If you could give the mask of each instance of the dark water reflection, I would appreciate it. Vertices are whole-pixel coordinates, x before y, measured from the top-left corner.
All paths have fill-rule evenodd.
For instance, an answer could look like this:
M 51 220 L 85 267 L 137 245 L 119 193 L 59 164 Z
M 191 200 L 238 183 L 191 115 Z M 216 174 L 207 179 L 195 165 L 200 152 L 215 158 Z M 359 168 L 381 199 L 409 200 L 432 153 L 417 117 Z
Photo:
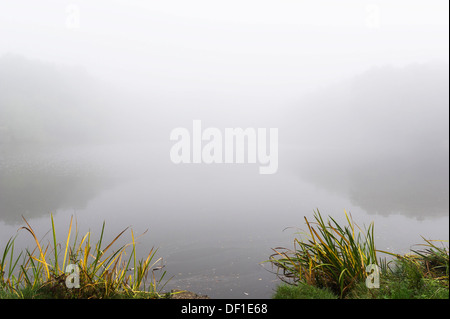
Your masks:
M 406 250 L 421 241 L 420 235 L 440 239 L 448 239 L 448 210 L 444 211 L 446 195 L 442 195 L 444 205 L 433 214 L 425 215 L 418 221 L 415 210 L 408 214 L 408 206 L 401 210 L 404 214 L 373 214 L 363 205 L 348 196 L 303 180 L 294 174 L 289 165 L 280 166 L 279 172 L 273 176 L 259 175 L 256 166 L 248 165 L 209 166 L 205 165 L 173 165 L 168 158 L 169 143 L 161 145 L 146 144 L 81 146 L 42 152 L 32 157 L 28 151 L 3 157 L 0 175 L 1 242 L 13 235 L 21 223 L 22 213 L 43 234 L 49 230 L 49 212 L 54 214 L 56 223 L 65 227 L 57 230 L 63 233 L 71 215 L 75 214 L 80 228 L 99 227 L 103 221 L 107 221 L 107 230 L 112 237 L 127 226 L 133 227 L 137 233 L 149 231 L 141 240 L 140 253 L 144 254 L 153 246 L 160 248 L 159 255 L 163 257 L 168 273 L 175 276 L 167 287 L 189 289 L 219 298 L 269 298 L 277 282 L 276 277 L 259 264 L 272 253 L 271 247 L 283 246 L 290 247 L 296 231 L 304 226 L 303 216 L 312 217 L 313 209 L 318 208 L 324 213 L 342 221 L 344 209 L 351 212 L 357 222 L 364 226 L 374 220 L 379 249 Z M 280 149 L 280 156 L 296 153 L 286 147 Z M 398 203 L 383 202 L 387 206 L 406 202 L 400 196 Z M 384 188 L 378 191 L 378 199 L 383 197 Z M 287 226 L 294 228 L 283 231 Z
M 387 66 L 371 69 L 357 76 L 308 94 L 299 100 L 290 110 L 291 123 L 285 126 L 284 138 L 296 146 L 285 156 L 293 170 L 293 174 L 318 186 L 340 194 L 369 213 L 386 215 L 399 214 L 414 218 L 423 219 L 448 215 L 449 207 L 449 88 L 448 64 L 430 63 L 409 65 L 399 69 Z
M 4 151 L 0 160 L 0 202 L 1 220 L 11 225 L 22 221 L 22 215 L 28 218 L 34 218 L 47 215 L 51 212 L 55 213 L 61 210 L 75 211 L 85 209 L 89 201 L 95 198 L 104 190 L 113 185 L 114 181 L 113 177 L 107 174 L 99 163 L 95 163 L 88 153 L 89 149 L 85 148 L 85 153 L 69 148 L 65 150 L 51 148 L 39 149 L 30 146 L 29 148 L 17 148 Z
M 52 172 L 37 172 L 28 170 L 25 168 L 17 168 L 21 171 L 10 171 L 2 170 L 0 173 L 1 184 L 0 185 L 0 197 L 2 216 L 2 220 L 7 223 L 14 223 L 20 220 L 20 216 L 35 217 L 46 215 L 50 212 L 56 212 L 60 210 L 81 210 L 86 208 L 88 202 L 99 194 L 108 184 L 102 178 L 85 174 L 77 175 L 73 172 L 63 174 L 59 174 Z

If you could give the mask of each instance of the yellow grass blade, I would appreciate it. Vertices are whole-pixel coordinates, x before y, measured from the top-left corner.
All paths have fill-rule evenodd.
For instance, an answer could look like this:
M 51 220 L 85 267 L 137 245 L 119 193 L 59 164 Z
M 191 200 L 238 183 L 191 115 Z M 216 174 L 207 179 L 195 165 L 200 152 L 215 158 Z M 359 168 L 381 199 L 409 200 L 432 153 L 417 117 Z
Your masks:
M 353 220 L 350 215 L 350 219 L 349 216 L 349 215 L 345 209 L 344 212 L 348 223 L 352 230 L 352 237 L 354 240 L 355 236 L 354 231 Z
M 71 234 L 72 224 L 73 216 L 71 216 L 70 225 L 69 227 L 68 234 L 66 242 L 64 257 L 63 262 L 63 271 L 65 271 L 65 267 L 67 254 L 69 245 L 70 238 Z
M 128 227 L 124 229 L 120 234 L 116 236 L 110 244 L 103 250 L 101 255 L 103 255 L 114 243 L 128 228 Z
M 23 227 L 20 229 L 24 229 L 28 231 L 33 237 L 39 250 L 42 261 L 45 266 L 46 271 L 47 275 L 47 278 L 50 278 L 50 274 L 49 270 L 48 265 L 45 259 L 45 256 L 40 245 L 39 241 L 36 236 L 32 228 L 24 217 L 22 215 L 23 220 L 24 220 L 28 227 Z
M 39 259 L 34 256 L 31 256 L 31 258 L 42 264 L 47 267 L 52 265 L 49 264 L 45 261 Z
M 312 239 L 314 243 L 315 245 L 316 243 L 316 239 L 315 241 L 314 235 L 312 231 L 312 229 L 309 222 L 305 216 L 304 218 L 305 220 L 310 232 Z

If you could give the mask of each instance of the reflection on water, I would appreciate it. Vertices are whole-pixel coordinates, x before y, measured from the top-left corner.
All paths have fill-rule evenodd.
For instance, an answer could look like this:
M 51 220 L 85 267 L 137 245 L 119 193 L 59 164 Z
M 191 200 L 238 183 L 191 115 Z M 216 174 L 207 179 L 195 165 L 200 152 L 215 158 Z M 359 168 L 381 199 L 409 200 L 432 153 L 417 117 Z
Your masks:
M 351 202 L 353 199 L 303 181 L 286 166 L 281 166 L 278 173 L 270 177 L 258 174 L 253 165 L 210 166 L 206 165 L 181 166 L 172 164 L 168 156 L 169 144 L 151 149 L 151 144 L 67 148 L 30 157 L 28 152 L 2 158 L 0 189 L 0 218 L 5 224 L 0 226 L 1 242 L 15 233 L 23 213 L 42 235 L 49 230 L 49 213 L 53 212 L 56 223 L 67 227 L 70 216 L 75 213 L 79 227 L 98 227 L 106 220 L 108 236 L 113 236 L 129 225 L 139 233 L 149 230 L 139 244 L 140 253 L 145 254 L 152 246 L 159 247 L 159 256 L 163 257 L 169 276 L 175 275 L 166 288 L 190 289 L 219 298 L 270 298 L 277 281 L 275 276 L 259 264 L 272 253 L 271 249 L 280 246 L 291 247 L 294 234 L 304 226 L 303 216 L 311 217 L 314 209 L 319 208 L 324 215 L 331 215 L 339 221 L 344 219 L 343 210 L 350 211 L 357 222 L 362 226 L 374 221 L 378 248 L 398 252 L 405 251 L 421 241 L 420 235 L 436 239 L 448 239 L 448 212 L 426 218 L 422 221 L 410 217 L 416 215 L 372 215 Z M 294 228 L 283 231 L 287 226 Z M 289 152 L 284 147 L 281 152 Z M 58 229 L 60 235 L 65 231 Z
M 50 151 L 23 149 L 9 149 L 0 159 L 0 209 L 2 222 L 11 223 L 21 222 L 21 216 L 28 218 L 33 218 L 64 210 L 72 211 L 84 209 L 90 200 L 94 199 L 102 191 L 111 185 L 112 181 L 111 176 L 107 176 L 100 166 L 90 163 L 68 150 L 64 152 L 57 150 Z
M 351 200 L 354 205 L 373 215 L 377 214 L 388 216 L 395 214 L 400 214 L 411 218 L 424 219 L 436 217 L 448 216 L 449 210 L 449 198 L 448 151 L 443 147 L 436 147 L 425 145 L 407 153 L 399 154 L 398 150 L 385 150 L 385 154 L 373 153 L 367 150 L 362 154 L 355 155 L 339 154 L 330 150 L 312 150 L 298 149 L 290 150 L 280 154 L 280 157 L 290 158 L 289 164 L 297 166 L 293 173 L 302 179 Z M 333 161 L 328 159 L 333 155 Z
M 387 215 L 398 214 L 421 219 L 449 215 L 449 84 L 448 65 L 436 63 L 407 65 L 403 68 L 383 67 L 371 69 L 357 76 L 311 93 L 301 99 L 291 111 L 292 120 L 283 135 L 294 146 L 291 152 L 279 157 L 288 159 L 294 174 L 307 181 L 351 199 L 353 203 L 369 213 Z
M 36 217 L 60 210 L 77 210 L 84 209 L 89 201 L 94 198 L 104 187 L 104 181 L 94 176 L 84 175 L 77 175 L 73 172 L 69 172 L 64 174 L 59 174 L 51 171 L 47 172 L 43 171 L 31 171 L 25 168 L 15 167 L 19 170 L 0 170 L 0 177 L 1 181 L 0 188 L 0 199 L 2 215 L 2 220 L 8 223 L 20 221 L 20 215 Z

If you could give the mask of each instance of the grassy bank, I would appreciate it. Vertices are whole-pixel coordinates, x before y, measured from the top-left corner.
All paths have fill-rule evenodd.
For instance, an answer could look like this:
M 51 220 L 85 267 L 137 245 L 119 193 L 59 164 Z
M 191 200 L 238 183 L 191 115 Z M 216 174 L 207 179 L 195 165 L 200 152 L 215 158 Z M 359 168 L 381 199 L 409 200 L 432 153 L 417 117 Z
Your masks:
M 277 288 L 274 298 L 279 299 L 327 299 L 331 298 L 352 299 L 364 298 L 377 299 L 449 299 L 449 255 L 448 248 L 438 245 L 437 241 L 426 240 L 420 245 L 421 249 L 412 251 L 406 255 L 399 255 L 375 249 L 373 222 L 365 229 L 360 228 L 346 212 L 347 225 L 341 226 L 331 217 L 325 221 L 318 210 L 314 215 L 314 220 L 310 221 L 305 218 L 307 230 L 301 238 L 294 238 L 294 249 L 278 248 L 274 249 L 275 253 L 267 260 L 275 267 L 277 275 L 284 282 Z M 368 288 L 366 282 L 368 276 L 373 277 L 368 268 L 369 265 L 376 265 L 379 270 L 379 287 Z M 379 258 L 376 253 L 382 253 L 385 258 Z
M 278 247 L 267 261 L 272 264 L 283 283 L 277 289 L 273 297 L 279 299 L 449 299 L 449 251 L 440 242 L 425 239 L 418 250 L 413 250 L 410 254 L 400 255 L 377 250 L 375 246 L 373 223 L 362 230 L 346 212 L 346 225 L 339 224 L 331 217 L 325 220 L 317 210 L 312 221 L 305 218 L 307 231 L 294 240 L 293 249 Z M 105 222 L 96 240 L 90 231 L 81 237 L 71 218 L 62 243 L 58 243 L 54 221 L 51 216 L 50 236 L 40 239 L 26 219 L 18 234 L 29 236 L 32 247 L 18 252 L 15 247 L 16 236 L 10 238 L 0 252 L 0 298 L 55 299 L 95 299 L 172 298 L 172 294 L 163 292 L 166 283 L 165 272 L 159 266 L 161 259 L 156 257 L 156 249 L 152 249 L 144 258 L 138 258 L 136 251 L 137 238 L 132 229 L 126 228 L 110 241 L 105 243 Z M 366 280 L 371 275 L 368 265 L 376 265 L 380 271 L 379 287 L 369 289 Z M 74 283 L 68 265 L 78 265 L 79 287 L 69 288 Z M 124 244 L 122 238 L 129 234 L 130 240 Z
M 0 298 L 132 298 L 164 298 L 169 296 L 161 292 L 167 282 L 163 282 L 165 274 L 158 265 L 161 259 L 155 257 L 156 249 L 151 249 L 146 257 L 139 259 L 136 255 L 136 238 L 132 229 L 126 228 L 121 232 L 110 242 L 104 243 L 105 222 L 103 224 L 100 235 L 96 241 L 90 231 L 80 238 L 77 228 L 72 219 L 65 235 L 66 239 L 65 243 L 57 243 L 56 231 L 52 215 L 51 220 L 51 237 L 44 246 L 44 239 L 38 239 L 37 235 L 29 223 L 24 218 L 25 226 L 21 227 L 20 231 L 25 232 L 31 237 L 34 248 L 19 252 L 15 251 L 15 241 L 17 236 L 9 239 L 0 255 Z M 120 240 L 129 231 L 132 240 L 125 244 L 118 244 Z M 155 272 L 159 272 L 158 278 Z

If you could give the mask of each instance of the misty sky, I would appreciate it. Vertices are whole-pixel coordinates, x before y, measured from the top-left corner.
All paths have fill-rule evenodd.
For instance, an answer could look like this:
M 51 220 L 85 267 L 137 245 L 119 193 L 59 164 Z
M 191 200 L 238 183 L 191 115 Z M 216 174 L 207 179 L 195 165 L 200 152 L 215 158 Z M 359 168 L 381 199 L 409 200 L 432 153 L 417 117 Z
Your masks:
M 371 212 L 412 210 L 412 215 L 421 216 L 428 206 L 430 215 L 448 213 L 448 103 L 449 1 L 337 1 L 333 0 L 295 1 L 233 1 L 40 1 L 2 0 L 0 6 L 0 70 L 0 84 L 13 100 L 20 95 L 24 104 L 37 105 L 42 111 L 42 121 L 46 121 L 56 136 L 63 131 L 78 137 L 77 130 L 70 130 L 72 118 L 47 116 L 63 105 L 76 108 L 85 128 L 99 126 L 114 129 L 117 136 L 125 135 L 167 145 L 167 162 L 170 147 L 169 134 L 174 127 L 189 127 L 194 119 L 200 119 L 205 126 L 224 127 L 279 127 L 279 143 L 293 148 L 292 153 L 285 148 L 280 151 L 279 168 L 281 173 L 291 170 L 298 177 L 349 197 L 358 205 Z M 38 85 L 36 92 L 25 88 Z
M 80 66 L 88 70 L 93 76 L 129 87 L 143 90 L 147 94 L 165 101 L 169 96 L 174 103 L 182 104 L 185 99 L 198 104 L 207 103 L 211 108 L 220 107 L 214 97 L 220 100 L 233 95 L 239 102 L 226 104 L 227 108 L 251 106 L 265 101 L 274 109 L 286 99 L 290 100 L 315 87 L 363 72 L 371 67 L 386 64 L 401 65 L 432 60 L 448 60 L 448 3 L 444 1 L 270 1 L 59 1 L 7 1 L 2 1 L 0 13 L 0 54 L 12 53 L 57 64 Z M 202 101 L 198 96 L 199 89 L 203 94 Z M 178 102 L 172 95 L 182 96 Z

